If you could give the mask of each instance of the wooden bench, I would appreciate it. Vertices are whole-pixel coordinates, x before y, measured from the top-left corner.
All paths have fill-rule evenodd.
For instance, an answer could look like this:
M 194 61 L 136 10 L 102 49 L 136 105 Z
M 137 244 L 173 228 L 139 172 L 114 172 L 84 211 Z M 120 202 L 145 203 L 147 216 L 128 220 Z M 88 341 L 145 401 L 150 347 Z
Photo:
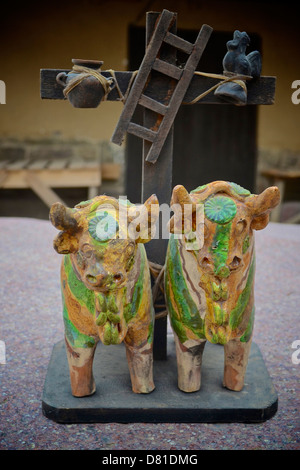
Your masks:
M 283 201 L 284 201 L 285 186 L 288 181 L 300 178 L 300 170 L 287 170 L 271 169 L 261 170 L 261 175 L 266 177 L 271 185 L 275 185 L 279 188 L 281 195 L 281 199 L 280 203 L 271 213 L 270 220 L 274 222 L 280 222 L 280 215 Z M 300 212 L 295 215 L 284 221 L 284 223 L 300 223 Z
M 11 161 L 0 161 L 0 188 L 7 189 L 17 189 L 28 188 L 34 191 L 45 204 L 49 207 L 55 202 L 59 201 L 64 203 L 60 197 L 54 192 L 53 188 L 88 187 L 88 199 L 95 197 L 98 193 L 100 187 L 103 180 L 118 180 L 120 176 L 120 165 L 115 163 L 101 163 L 97 160 L 71 159 L 62 158 L 60 159 L 27 159 Z

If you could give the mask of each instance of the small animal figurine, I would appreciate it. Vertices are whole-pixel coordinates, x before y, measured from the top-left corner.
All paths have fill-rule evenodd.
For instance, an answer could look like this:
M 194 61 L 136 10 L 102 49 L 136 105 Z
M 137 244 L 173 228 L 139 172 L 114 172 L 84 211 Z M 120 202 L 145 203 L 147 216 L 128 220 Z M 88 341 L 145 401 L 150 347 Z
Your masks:
M 70 373 L 72 394 L 77 397 L 92 395 L 95 391 L 95 384 L 92 371 L 93 360 L 96 346 L 99 339 L 105 345 L 117 345 L 124 340 L 133 393 L 149 393 L 154 389 L 152 348 L 153 344 L 154 315 L 149 268 L 144 244 L 150 240 L 149 222 L 155 223 L 158 213 L 158 200 L 154 194 L 142 205 L 138 206 L 107 196 L 98 196 L 91 200 L 80 203 L 74 209 L 68 208 L 60 203 L 53 204 L 50 211 L 50 221 L 60 232 L 54 241 L 54 247 L 57 252 L 64 255 L 61 267 L 61 280 L 66 347 Z
M 234 33 L 233 40 L 228 41 L 226 45 L 228 51 L 223 60 L 223 74 L 229 76 L 233 74 L 249 76 L 256 78 L 260 76 L 262 66 L 260 53 L 258 51 L 254 51 L 246 55 L 246 49 L 250 43 L 250 39 L 247 33 L 236 30 Z M 230 103 L 238 105 L 247 105 L 247 88 L 244 80 L 237 80 L 236 81 L 228 82 L 221 85 L 215 90 L 215 95 Z
M 223 181 L 216 181 L 199 187 L 190 193 L 182 186 L 177 186 L 173 189 L 171 205 L 177 204 L 182 209 L 183 219 L 176 222 L 174 214 L 169 223 L 170 234 L 165 266 L 165 293 L 167 308 L 175 339 L 178 370 L 178 387 L 184 392 L 193 392 L 200 389 L 202 355 L 206 341 L 224 345 L 224 370 L 223 385 L 231 390 L 239 391 L 243 388 L 245 375 L 251 343 L 254 319 L 254 286 L 255 264 L 254 230 L 261 230 L 267 226 L 270 212 L 279 202 L 280 197 L 278 187 L 270 187 L 257 196 L 236 184 Z M 191 227 L 203 245 L 196 248 L 186 243 L 184 227 Z M 203 217 L 202 222 L 196 227 L 196 213 L 201 209 Z M 185 206 L 192 207 L 191 211 L 185 212 Z M 185 213 L 190 214 L 188 222 L 185 219 Z M 190 231 L 187 238 L 192 239 Z

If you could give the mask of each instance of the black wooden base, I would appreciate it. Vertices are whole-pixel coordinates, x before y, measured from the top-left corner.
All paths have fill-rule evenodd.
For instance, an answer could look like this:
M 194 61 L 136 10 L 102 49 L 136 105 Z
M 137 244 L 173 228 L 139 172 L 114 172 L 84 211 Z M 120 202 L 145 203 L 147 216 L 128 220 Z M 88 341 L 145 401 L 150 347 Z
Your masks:
M 192 423 L 201 422 L 211 423 L 222 422 L 262 422 L 274 416 L 277 410 L 278 398 L 258 347 L 254 342 L 252 346 L 246 376 L 244 389 L 240 392 L 230 391 L 222 387 L 223 369 L 223 346 L 206 344 L 203 357 L 201 390 L 193 393 L 184 393 L 177 388 L 177 371 L 174 342 L 172 336 L 168 340 L 168 358 L 164 360 L 154 362 L 154 378 L 156 389 L 151 393 L 146 395 L 134 394 L 131 390 L 131 386 L 124 346 L 104 346 L 98 343 L 94 363 L 94 374 L 97 390 L 92 397 L 75 398 L 71 394 L 68 368 L 64 340 L 54 346 L 45 382 L 42 403 L 43 415 L 59 423 L 76 423 L 117 422 L 121 423 L 138 422 L 188 422 Z

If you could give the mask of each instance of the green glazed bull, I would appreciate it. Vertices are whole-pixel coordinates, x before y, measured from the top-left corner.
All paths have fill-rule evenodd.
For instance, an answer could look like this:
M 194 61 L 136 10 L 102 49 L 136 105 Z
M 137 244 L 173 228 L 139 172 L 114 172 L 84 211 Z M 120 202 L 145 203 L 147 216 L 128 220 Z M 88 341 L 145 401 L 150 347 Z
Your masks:
M 138 223 L 133 223 L 140 208 L 124 201 L 105 196 L 98 196 L 91 200 L 78 204 L 73 210 L 55 202 L 50 211 L 50 221 L 60 232 L 54 241 L 54 247 L 57 252 L 64 255 L 61 267 L 61 281 L 66 345 L 70 374 L 72 394 L 79 397 L 93 394 L 96 390 L 92 370 L 93 361 L 96 345 L 99 340 L 105 345 L 125 344 L 133 393 L 148 393 L 154 390 L 152 349 L 153 345 L 154 311 L 152 301 L 150 273 L 144 243 L 150 240 L 148 222 L 152 218 L 152 222 L 156 221 L 158 204 L 157 198 L 153 195 L 141 207 Z M 129 233 L 130 224 L 137 229 Z
M 178 370 L 178 387 L 187 393 L 199 390 L 201 382 L 201 364 L 203 351 L 206 340 L 224 345 L 224 380 L 223 385 L 229 389 L 238 391 L 242 389 L 251 343 L 254 319 L 254 286 L 255 264 L 254 231 L 264 229 L 268 223 L 270 211 L 278 204 L 280 197 L 278 187 L 269 187 L 259 195 L 254 195 L 237 184 L 221 181 L 217 181 L 197 188 L 189 194 L 183 186 L 176 186 L 173 190 L 171 205 L 178 204 L 182 209 L 183 216 L 178 224 L 173 216 L 169 224 L 171 234 L 168 246 L 165 267 L 165 292 L 167 308 L 175 339 Z M 190 245 L 191 230 L 202 244 L 194 248 Z M 185 220 L 185 207 L 191 207 L 189 221 Z M 199 225 L 196 216 L 198 210 L 203 214 Z

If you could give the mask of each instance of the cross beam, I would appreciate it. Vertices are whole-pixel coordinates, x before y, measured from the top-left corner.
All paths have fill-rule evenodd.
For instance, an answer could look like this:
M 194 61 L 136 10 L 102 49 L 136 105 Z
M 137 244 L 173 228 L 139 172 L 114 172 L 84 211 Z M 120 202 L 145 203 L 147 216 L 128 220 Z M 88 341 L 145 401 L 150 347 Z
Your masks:
M 270 76 L 262 76 L 254 80 L 247 82 L 247 105 L 270 105 L 274 104 L 275 89 L 276 83 L 276 77 Z M 63 89 L 56 81 L 56 76 L 61 72 L 69 73 L 71 69 L 41 69 L 40 76 L 40 95 L 42 99 L 64 100 Z M 191 103 L 196 97 L 218 83 L 220 80 L 203 76 L 195 75 L 192 79 L 189 87 L 183 99 L 183 105 Z M 125 94 L 133 74 L 133 71 L 116 71 L 115 74 L 119 87 L 123 95 Z M 147 93 L 149 97 L 158 101 L 163 101 L 167 88 L 166 84 L 161 81 L 160 85 L 157 89 L 150 88 Z M 212 93 L 210 93 L 195 104 L 226 104 Z M 107 96 L 107 101 L 120 101 L 120 95 L 115 87 Z M 103 71 L 102 75 L 107 78 L 112 76 L 109 71 Z

